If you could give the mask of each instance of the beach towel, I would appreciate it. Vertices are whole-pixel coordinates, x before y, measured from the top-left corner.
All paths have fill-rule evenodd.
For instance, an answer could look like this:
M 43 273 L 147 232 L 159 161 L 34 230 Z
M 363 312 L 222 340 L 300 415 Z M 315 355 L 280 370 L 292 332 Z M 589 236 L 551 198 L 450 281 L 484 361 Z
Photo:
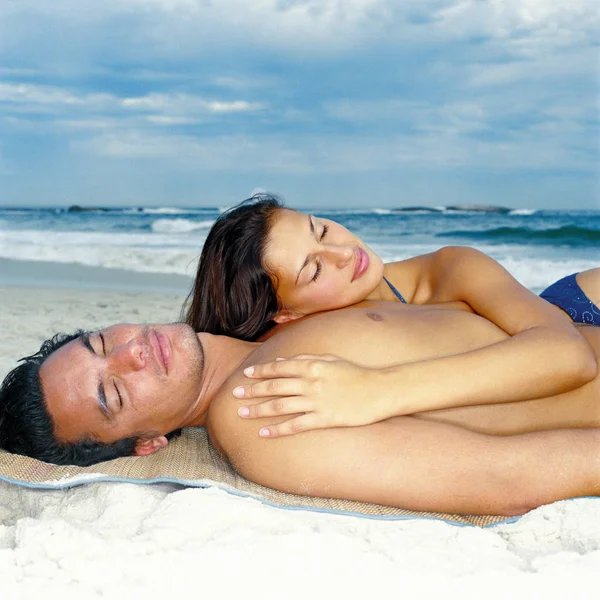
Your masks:
M 499 523 L 516 521 L 518 517 L 467 515 L 421 512 L 353 501 L 296 495 L 273 490 L 247 480 L 238 474 L 224 457 L 218 453 L 210 443 L 205 428 L 186 428 L 181 436 L 171 441 L 167 447 L 147 457 L 127 457 L 101 463 L 88 467 L 66 466 L 55 465 L 0 450 L 0 479 L 13 484 L 32 488 L 51 489 L 65 488 L 95 482 L 125 482 L 141 484 L 170 483 L 195 487 L 216 487 L 235 495 L 252 498 L 278 508 L 297 510 L 307 510 L 380 519 L 408 519 L 415 518 L 443 520 L 452 524 L 485 527 Z

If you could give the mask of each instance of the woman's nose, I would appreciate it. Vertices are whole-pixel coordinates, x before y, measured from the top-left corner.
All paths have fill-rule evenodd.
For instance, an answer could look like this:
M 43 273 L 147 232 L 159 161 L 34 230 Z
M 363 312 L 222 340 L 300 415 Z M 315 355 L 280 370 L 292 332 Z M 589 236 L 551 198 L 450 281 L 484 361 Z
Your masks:
M 113 348 L 110 353 L 109 357 L 114 366 L 120 369 L 138 371 L 144 368 L 146 364 L 146 359 L 148 352 L 147 346 L 136 339 L 133 339 L 128 342 Z
M 352 259 L 355 253 L 356 249 L 355 245 L 344 244 L 346 245 L 329 244 L 324 246 L 323 250 L 326 254 L 327 258 L 333 262 L 337 266 L 341 268 L 346 266 Z

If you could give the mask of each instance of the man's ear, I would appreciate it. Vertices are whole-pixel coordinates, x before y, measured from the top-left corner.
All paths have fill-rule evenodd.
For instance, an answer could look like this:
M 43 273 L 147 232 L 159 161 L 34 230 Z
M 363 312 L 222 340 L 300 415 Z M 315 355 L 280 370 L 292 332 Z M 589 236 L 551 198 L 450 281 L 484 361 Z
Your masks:
M 164 436 L 158 436 L 151 438 L 141 438 L 137 440 L 134 453 L 135 456 L 148 456 L 161 449 L 168 445 L 168 439 Z
M 297 314 L 285 309 L 284 310 L 280 310 L 277 314 L 273 319 L 276 323 L 281 324 L 295 320 L 300 318 L 304 315 Z

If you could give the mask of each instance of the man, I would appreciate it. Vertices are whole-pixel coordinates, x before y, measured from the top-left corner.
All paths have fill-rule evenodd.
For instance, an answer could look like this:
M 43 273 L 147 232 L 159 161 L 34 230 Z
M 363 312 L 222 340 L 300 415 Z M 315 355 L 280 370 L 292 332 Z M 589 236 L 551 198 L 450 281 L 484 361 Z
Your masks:
M 275 439 L 260 439 L 256 422 L 239 418 L 233 390 L 245 382 L 244 367 L 302 353 L 331 353 L 367 366 L 376 367 L 464 352 L 503 340 L 507 334 L 474 314 L 423 307 L 404 307 L 396 303 L 364 303 L 360 306 L 315 316 L 287 328 L 261 344 L 195 332 L 183 324 L 156 326 L 119 325 L 76 337 L 45 358 L 38 358 L 39 380 L 56 451 L 79 462 L 92 462 L 96 451 L 100 459 L 127 453 L 147 455 L 167 445 L 168 435 L 185 426 L 206 425 L 213 444 L 226 455 L 242 475 L 261 484 L 292 493 L 349 499 L 421 510 L 470 513 L 519 514 L 547 502 L 580 495 L 600 495 L 600 377 L 574 391 L 549 398 L 513 404 L 509 412 L 501 405 L 449 409 L 414 417 L 395 417 L 363 427 L 323 429 Z M 23 395 L 25 375 L 12 372 L 3 386 L 1 435 L 28 429 L 14 415 L 21 409 L 16 393 Z M 10 450 L 36 452 L 35 443 L 10 439 L 2 445 Z M 598 357 L 600 353 L 600 329 L 590 328 L 582 331 Z M 65 450 L 86 439 L 81 450 Z

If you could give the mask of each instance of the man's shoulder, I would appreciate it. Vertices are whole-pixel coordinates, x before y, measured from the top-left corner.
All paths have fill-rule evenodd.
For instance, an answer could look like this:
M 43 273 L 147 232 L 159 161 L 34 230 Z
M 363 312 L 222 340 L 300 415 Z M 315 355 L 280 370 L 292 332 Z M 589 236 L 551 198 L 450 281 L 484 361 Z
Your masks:
M 208 426 L 212 442 L 229 461 L 238 473 L 247 479 L 264 486 L 292 494 L 337 498 L 397 506 L 412 507 L 416 510 L 431 510 L 431 506 L 421 506 L 415 499 L 420 486 L 428 486 L 428 479 L 422 477 L 427 449 L 433 447 L 433 439 L 411 430 L 415 428 L 430 428 L 432 424 L 405 417 L 361 427 L 352 427 L 315 430 L 275 439 L 263 439 L 257 433 L 261 426 L 277 422 L 272 418 L 265 420 L 249 420 L 240 418 L 237 414 L 238 401 L 231 398 L 226 406 L 224 402 L 211 417 Z M 427 503 L 431 495 L 428 491 L 420 496 Z M 416 453 L 413 445 L 419 441 Z M 387 477 L 381 478 L 381 472 L 385 472 Z
M 249 366 L 273 361 L 279 357 L 290 358 L 299 354 L 335 354 L 356 361 L 359 348 L 364 348 L 364 338 L 362 344 L 355 343 L 361 338 L 359 325 L 350 327 L 350 323 L 356 323 L 361 319 L 367 322 L 364 316 L 378 304 L 366 302 L 351 307 L 325 313 L 319 313 L 295 322 L 288 327 L 280 330 L 254 350 L 223 384 L 211 402 L 206 426 L 214 445 L 234 462 L 236 456 L 247 456 L 251 446 L 265 442 L 257 435 L 260 425 L 254 420 L 241 419 L 237 413 L 239 406 L 247 404 L 249 400 L 237 399 L 232 392 L 236 386 L 250 383 L 243 373 L 243 369 Z M 274 425 L 278 420 L 270 420 Z
M 398 303 L 376 300 L 365 300 L 360 303 L 334 310 L 321 312 L 308 315 L 297 320 L 291 321 L 284 324 L 278 325 L 265 334 L 261 341 L 266 341 L 275 338 L 279 340 L 283 339 L 287 335 L 299 335 L 305 332 L 311 333 L 317 329 L 326 325 L 328 327 L 335 327 L 336 323 L 347 322 L 354 319 L 359 319 L 364 316 L 368 309 L 378 308 L 385 309 Z

